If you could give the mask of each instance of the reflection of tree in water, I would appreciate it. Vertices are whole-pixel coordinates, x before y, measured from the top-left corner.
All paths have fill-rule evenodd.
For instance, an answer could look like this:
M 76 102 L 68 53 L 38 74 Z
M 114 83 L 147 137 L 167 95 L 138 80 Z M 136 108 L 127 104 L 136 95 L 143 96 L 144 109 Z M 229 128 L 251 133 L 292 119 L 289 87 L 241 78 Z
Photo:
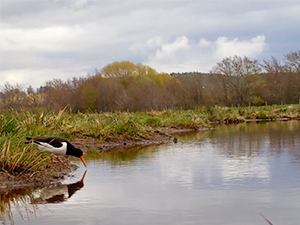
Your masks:
M 111 163 L 112 165 L 116 165 L 123 164 L 130 165 L 134 164 L 137 159 L 148 159 L 154 157 L 154 154 L 159 151 L 158 147 L 156 146 L 148 146 L 146 147 L 136 147 L 120 149 L 115 149 L 109 152 L 105 153 L 104 152 L 101 156 L 102 159 L 107 161 Z
M 38 208 L 38 204 L 57 203 L 65 201 L 71 197 L 79 190 L 84 186 L 84 180 L 87 170 L 85 172 L 80 180 L 74 183 L 45 187 L 35 189 L 31 188 L 9 189 L 0 189 L 0 221 L 2 220 L 4 224 L 14 224 L 14 220 L 13 209 L 16 209 L 17 213 L 24 219 L 26 215 L 27 219 L 31 215 L 35 216 Z
M 191 141 L 193 139 L 200 141 L 199 145 L 209 142 L 213 145 L 223 154 L 230 158 L 239 157 L 252 157 L 258 154 L 263 154 L 267 151 L 273 153 L 279 154 L 283 152 L 287 152 L 297 158 L 300 158 L 300 152 L 296 151 L 295 145 L 300 142 L 300 121 L 285 121 L 283 122 L 258 122 L 244 123 L 233 125 L 223 125 L 217 126 L 215 130 L 210 131 L 200 132 L 195 135 L 195 133 L 180 135 L 180 139 L 187 141 Z
M 215 177 L 214 169 L 219 168 L 223 182 L 230 182 L 234 179 L 239 180 L 256 179 L 263 183 L 270 181 L 270 160 L 269 155 L 279 156 L 282 152 L 286 155 L 300 166 L 300 162 L 299 158 L 300 152 L 298 147 L 300 144 L 300 121 L 286 121 L 284 122 L 247 123 L 232 125 L 221 125 L 215 128 L 217 130 L 179 134 L 177 136 L 180 141 L 189 143 L 193 142 L 194 144 L 189 146 L 192 148 L 185 160 L 184 155 L 179 159 L 175 159 L 168 163 L 164 172 L 168 178 L 185 185 L 191 185 L 198 173 L 194 171 L 199 171 L 201 166 L 197 167 L 197 165 L 205 164 L 205 169 L 206 173 L 200 175 L 205 178 L 205 182 L 211 182 Z M 191 169 L 194 165 L 196 169 Z M 183 161 L 187 161 L 184 165 Z

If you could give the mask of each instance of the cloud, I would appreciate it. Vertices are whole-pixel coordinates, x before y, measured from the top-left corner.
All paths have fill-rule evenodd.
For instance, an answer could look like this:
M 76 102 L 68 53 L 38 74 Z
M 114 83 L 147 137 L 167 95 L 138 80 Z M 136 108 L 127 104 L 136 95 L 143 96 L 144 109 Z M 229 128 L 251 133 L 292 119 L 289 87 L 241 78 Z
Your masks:
M 215 41 L 202 38 L 200 38 L 198 42 L 191 42 L 188 37 L 184 36 L 179 37 L 170 42 L 164 42 L 159 45 L 157 43 L 155 52 L 152 48 L 152 53 L 145 62 L 145 63 L 162 72 L 183 72 L 192 71 L 209 72 L 216 62 L 221 61 L 223 58 L 237 55 L 242 57 L 247 56 L 251 58 L 259 57 L 267 48 L 267 44 L 265 40 L 265 36 L 259 36 L 246 40 L 241 41 L 237 38 L 230 40 L 225 37 L 218 37 Z M 142 47 L 147 48 L 147 44 L 140 43 L 138 46 L 143 51 Z
M 224 58 L 228 56 L 238 55 L 239 56 L 243 56 L 245 55 L 251 58 L 253 58 L 257 57 L 265 50 L 267 45 L 265 42 L 265 36 L 257 36 L 248 41 L 239 41 L 238 38 L 233 39 L 235 40 L 230 41 L 225 37 L 219 37 L 215 42 L 213 46 L 216 55 L 220 58 Z
M 79 0 L 75 1 L 74 5 L 76 9 L 78 9 L 82 8 L 87 4 L 89 0 Z
M 83 29 L 79 26 L 74 25 L 70 27 L 66 26 L 54 26 L 37 29 L 36 28 L 30 29 L 25 30 L 20 28 L 15 28 L 13 29 L 6 26 L 2 30 L 0 39 L 1 45 L 1 50 L 6 51 L 16 51 L 23 52 L 21 51 L 40 52 L 53 52 L 66 51 L 68 46 L 67 44 L 71 42 L 83 33 Z
M 184 36 L 183 36 L 178 38 L 174 41 L 175 42 L 162 44 L 162 46 L 156 51 L 155 58 L 158 60 L 164 60 L 168 58 L 172 58 L 177 55 L 175 54 L 182 51 L 188 51 L 190 46 L 188 38 Z
M 145 41 L 147 42 L 143 43 L 135 43 L 131 46 L 129 47 L 129 51 L 130 51 L 136 54 L 140 54 L 146 52 L 155 50 L 155 49 L 163 44 L 163 38 L 159 36 L 156 36 L 152 38 Z
M 61 79 L 65 77 L 69 74 L 70 74 L 74 75 L 71 77 L 84 77 L 86 74 L 85 70 L 78 67 L 76 67 L 68 70 L 59 68 L 43 69 L 21 69 L 5 70 L 1 72 L 1 83 L 0 87 L 4 88 L 3 87 L 6 82 L 7 82 L 14 85 L 17 84 L 24 86 L 22 87 L 27 87 L 30 85 L 36 87 L 36 88 L 42 85 L 45 85 L 46 81 L 50 81 L 54 79 Z

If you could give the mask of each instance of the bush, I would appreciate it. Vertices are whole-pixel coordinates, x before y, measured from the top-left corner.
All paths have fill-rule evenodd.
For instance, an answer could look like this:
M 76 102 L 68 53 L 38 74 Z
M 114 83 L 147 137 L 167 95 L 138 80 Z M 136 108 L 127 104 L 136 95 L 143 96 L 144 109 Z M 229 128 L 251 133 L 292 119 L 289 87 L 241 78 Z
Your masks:
M 260 106 L 264 105 L 265 101 L 260 97 L 258 96 L 254 98 L 253 103 L 255 106 Z

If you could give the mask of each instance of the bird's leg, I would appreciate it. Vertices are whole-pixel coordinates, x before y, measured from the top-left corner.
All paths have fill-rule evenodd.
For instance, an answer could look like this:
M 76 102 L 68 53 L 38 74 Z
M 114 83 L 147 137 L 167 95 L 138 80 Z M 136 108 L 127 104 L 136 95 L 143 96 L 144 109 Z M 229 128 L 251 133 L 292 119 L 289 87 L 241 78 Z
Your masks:
M 69 167 L 59 159 L 59 156 L 55 155 L 57 160 L 57 161 L 54 160 L 54 156 L 52 153 L 51 158 L 51 164 L 57 163 L 58 162 L 65 167 Z
M 58 156 L 57 155 L 57 159 L 60 164 L 61 164 L 65 167 L 70 168 L 58 158 L 60 157 Z
M 51 158 L 50 156 L 51 162 L 49 163 L 54 164 L 55 163 L 53 159 L 53 154 L 51 154 Z
M 65 155 L 67 156 L 64 156 L 66 162 L 69 162 L 70 155 Z

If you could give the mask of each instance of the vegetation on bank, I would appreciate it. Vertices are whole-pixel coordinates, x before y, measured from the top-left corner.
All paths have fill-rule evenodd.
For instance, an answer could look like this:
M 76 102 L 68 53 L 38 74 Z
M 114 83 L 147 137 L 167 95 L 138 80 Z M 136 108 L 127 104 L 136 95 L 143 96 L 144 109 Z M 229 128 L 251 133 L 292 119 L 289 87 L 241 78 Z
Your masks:
M 45 167 L 45 162 L 47 159 L 47 157 L 43 157 L 41 153 L 36 150 L 31 148 L 21 147 L 20 147 L 18 143 L 16 146 L 12 145 L 10 140 L 6 140 L 2 146 L 2 148 L 0 154 L 0 165 L 1 171 L 6 172 L 7 172 L 12 175 L 17 175 L 19 176 L 25 173 L 38 171 L 42 168 Z
M 34 109 L 18 111 L 14 110 L 4 112 L 0 116 L 0 144 L 1 148 L 0 159 L 0 171 L 8 174 L 12 176 L 19 176 L 25 174 L 32 174 L 46 168 L 50 161 L 49 155 L 41 153 L 33 146 L 25 144 L 25 136 L 58 136 L 70 139 L 73 139 L 85 137 L 95 139 L 98 143 L 115 142 L 153 140 L 159 135 L 164 135 L 163 133 L 166 128 L 181 129 L 187 129 L 210 128 L 216 123 L 239 123 L 257 119 L 265 120 L 286 119 L 300 119 L 300 105 L 281 105 L 279 106 L 245 107 L 201 107 L 191 110 L 171 110 L 139 112 L 85 113 L 69 113 L 67 109 L 57 112 L 38 109 Z

